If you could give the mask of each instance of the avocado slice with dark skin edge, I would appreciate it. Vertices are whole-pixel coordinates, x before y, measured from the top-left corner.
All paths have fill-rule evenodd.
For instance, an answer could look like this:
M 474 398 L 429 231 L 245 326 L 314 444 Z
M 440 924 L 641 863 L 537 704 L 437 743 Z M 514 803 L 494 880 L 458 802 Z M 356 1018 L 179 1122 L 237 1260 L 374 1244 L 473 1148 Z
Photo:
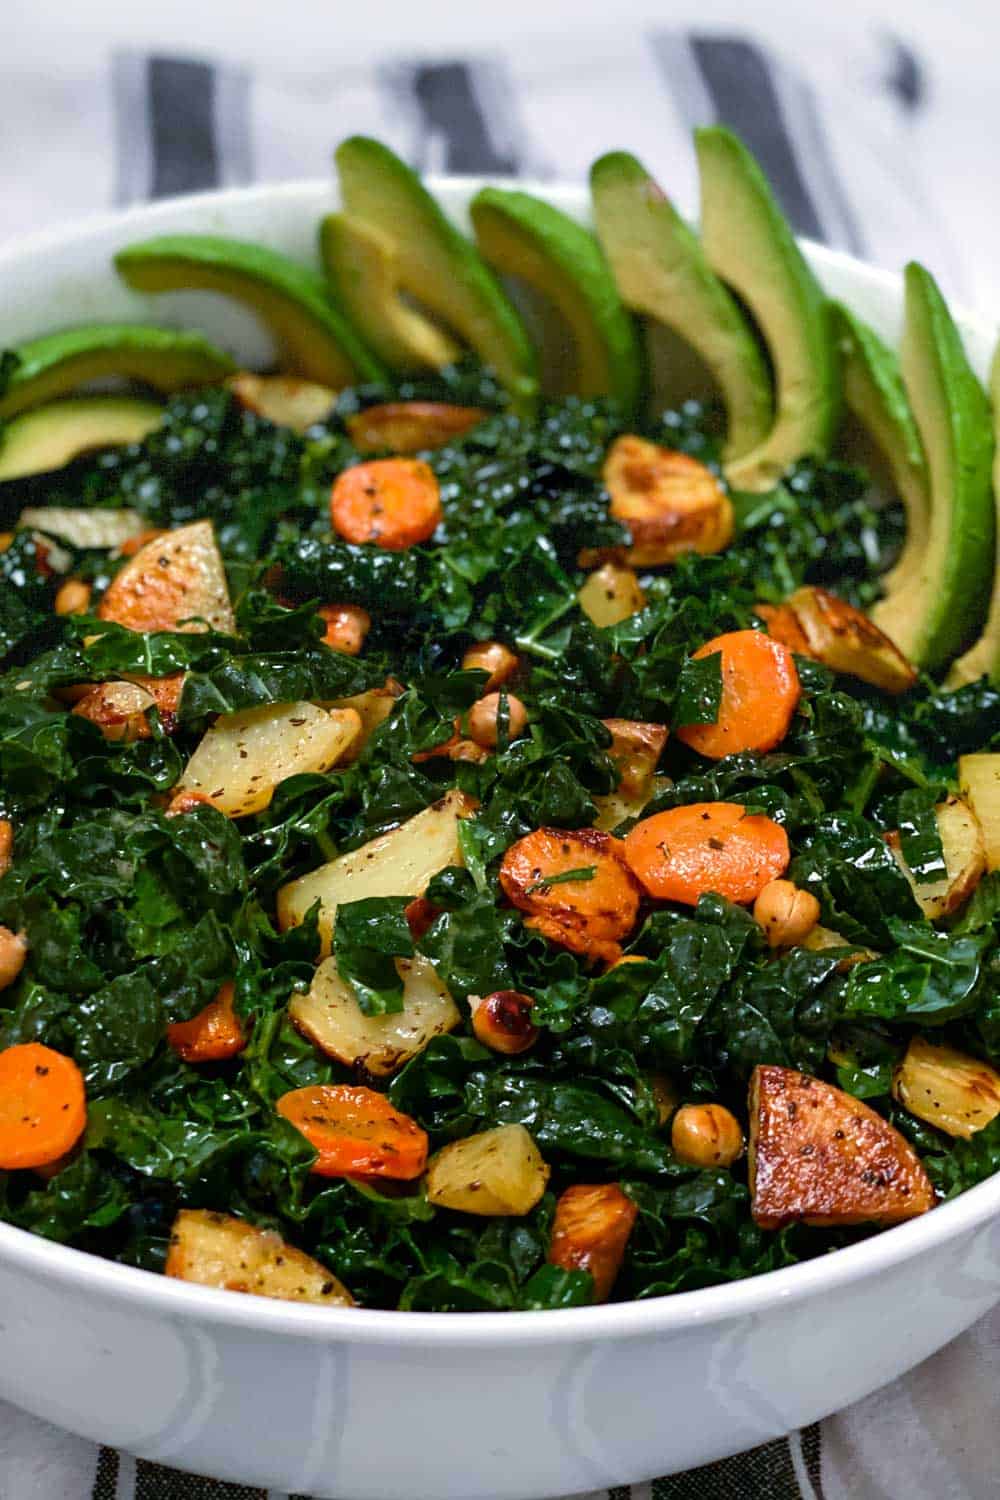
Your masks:
M 13 350 L 18 362 L 0 398 L 0 420 L 69 394 L 92 381 L 114 378 L 133 380 L 167 394 L 183 388 L 216 383 L 236 371 L 235 362 L 198 333 L 166 329 L 148 325 L 111 323 L 84 325 L 55 332 L 21 344 Z
M 905 313 L 900 365 L 904 385 L 926 456 L 930 483 L 930 525 L 922 563 L 907 592 L 913 611 L 911 658 L 927 671 L 938 673 L 975 640 L 984 622 L 994 578 L 995 522 L 990 482 L 994 445 L 989 401 L 968 362 L 959 333 L 931 274 L 914 262 L 905 269 Z
M 556 307 L 572 333 L 575 356 L 562 389 L 551 394 L 575 394 L 586 397 L 609 395 L 617 400 L 626 416 L 632 416 L 639 402 L 642 382 L 642 355 L 634 321 L 624 306 L 599 243 L 586 228 L 546 202 L 524 192 L 486 187 L 471 201 L 470 214 L 480 254 L 497 273 L 522 279 Z
M 727 434 L 723 457 L 733 462 L 765 441 L 772 426 L 773 406 L 770 371 L 751 328 L 734 298 L 712 271 L 699 240 L 640 162 L 627 152 L 614 152 L 600 158 L 591 169 L 591 188 L 597 234 L 626 306 L 671 328 L 702 358 L 721 394 L 727 415 Z
M 384 370 L 333 298 L 322 275 L 263 245 L 212 236 L 177 235 L 157 237 L 128 246 L 115 256 L 115 266 L 126 282 L 137 291 L 151 293 L 178 290 L 210 290 L 243 302 L 266 323 L 283 351 L 282 373 L 292 373 L 336 389 L 364 380 L 383 379 Z
M 835 302 L 832 307 L 841 356 L 845 404 L 860 426 L 870 435 L 885 462 L 895 490 L 903 504 L 906 516 L 906 539 L 898 561 L 883 580 L 885 597 L 872 608 L 872 618 L 907 656 L 917 648 L 919 635 L 910 592 L 911 584 L 918 578 L 930 530 L 930 480 L 920 435 L 906 395 L 897 355 L 861 320 L 843 305 Z
M 397 294 L 403 291 L 473 349 L 483 363 L 493 368 L 520 413 L 531 413 L 538 393 L 537 357 L 521 320 L 499 283 L 470 242 L 455 228 L 415 173 L 388 148 L 372 138 L 356 136 L 344 141 L 335 152 L 345 217 L 381 234 L 390 243 Z M 374 346 L 387 320 L 384 301 L 362 299 L 356 294 L 364 279 L 352 276 L 342 256 L 325 262 L 337 295 L 349 307 L 362 332 Z M 423 349 L 414 345 L 412 369 L 427 363 Z M 336 227 L 321 226 L 321 247 L 327 248 Z
M 985 674 L 995 683 L 1000 683 L 1000 566 L 995 566 L 988 615 L 982 633 L 973 646 L 955 661 L 947 679 L 947 686 L 955 688 L 976 680 Z M 1000 346 L 993 357 L 990 375 L 990 390 L 994 443 L 992 477 L 996 539 L 1000 539 Z
M 735 135 L 724 127 L 712 126 L 694 132 L 701 179 L 701 241 L 711 268 L 745 303 L 767 345 L 775 375 L 776 399 L 774 423 L 765 441 L 726 466 L 726 475 L 733 488 L 755 491 L 771 489 L 791 463 L 805 456 L 825 457 L 836 433 L 842 400 L 838 355 L 828 302 L 807 264 L 757 162 Z
M 163 409 L 155 403 L 118 395 L 96 395 L 66 399 L 22 413 L 0 426 L 0 482 L 57 470 L 86 452 L 140 442 L 162 422 Z

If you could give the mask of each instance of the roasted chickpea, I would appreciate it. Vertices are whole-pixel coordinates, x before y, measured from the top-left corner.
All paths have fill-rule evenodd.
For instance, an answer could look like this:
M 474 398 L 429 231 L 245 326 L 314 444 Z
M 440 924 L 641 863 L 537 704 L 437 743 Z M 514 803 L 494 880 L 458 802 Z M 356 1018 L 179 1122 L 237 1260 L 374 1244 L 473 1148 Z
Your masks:
M 55 612 L 60 615 L 72 615 L 86 612 L 90 602 L 92 591 L 91 585 L 80 580 L 71 578 L 65 581 L 57 591 L 54 603 Z
M 468 734 L 475 743 L 485 748 L 495 748 L 498 741 L 497 723 L 500 710 L 500 694 L 495 692 L 486 695 L 473 705 L 468 714 Z M 513 695 L 507 695 L 507 738 L 512 741 L 522 735 L 527 725 L 527 712 L 521 700 Z
M 508 990 L 491 993 L 473 1006 L 472 1023 L 475 1036 L 484 1045 L 495 1051 L 508 1055 L 516 1055 L 529 1049 L 536 1041 L 539 1033 L 531 1020 L 532 999 L 517 991 Z
M 473 644 L 465 653 L 462 660 L 462 670 L 480 670 L 490 673 L 485 690 L 491 692 L 510 679 L 519 666 L 519 658 L 504 645 L 497 641 L 486 641 Z
M 17 979 L 24 965 L 27 953 L 27 942 L 23 933 L 15 933 L 8 928 L 0 926 L 0 990 L 6 989 Z
M 763 930 L 771 948 L 786 948 L 801 944 L 817 925 L 820 915 L 819 902 L 812 894 L 797 887 L 793 882 L 783 879 L 775 879 L 766 885 L 756 899 L 753 909 L 754 918 Z
M 14 836 L 13 824 L 8 819 L 0 819 L 0 877 L 6 874 L 11 867 Z
M 192 790 L 183 790 L 174 795 L 165 811 L 167 817 L 182 815 L 204 805 L 212 805 L 211 800 L 206 794 Z
M 744 1138 L 739 1122 L 729 1110 L 716 1103 L 683 1105 L 675 1114 L 671 1130 L 671 1144 L 678 1159 L 686 1164 L 703 1168 L 732 1165 L 744 1151 Z
M 318 612 L 327 624 L 323 640 L 326 645 L 344 654 L 355 656 L 359 654 L 372 624 L 370 614 L 362 607 L 350 604 L 330 604 L 321 606 Z

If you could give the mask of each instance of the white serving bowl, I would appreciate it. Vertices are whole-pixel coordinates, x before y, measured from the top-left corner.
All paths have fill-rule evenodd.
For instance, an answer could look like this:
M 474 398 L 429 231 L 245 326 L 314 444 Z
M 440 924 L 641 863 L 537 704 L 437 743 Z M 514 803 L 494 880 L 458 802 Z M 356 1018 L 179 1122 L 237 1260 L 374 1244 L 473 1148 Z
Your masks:
M 644 1479 L 700 1464 L 773 1438 L 855 1401 L 936 1351 L 1000 1300 L 1000 1176 L 922 1218 L 830 1256 L 735 1284 L 639 1303 L 529 1314 L 445 1314 L 319 1309 L 210 1290 L 111 1264 L 0 1224 L 0 1397 L 78 1433 L 156 1460 L 217 1477 L 344 1500 L 534 1500 Z M 317 220 L 334 202 L 328 184 L 305 183 L 226 192 L 144 207 L 33 237 L 0 249 L 0 346 L 64 325 L 99 318 L 149 318 L 203 329 L 249 362 L 268 357 L 268 343 L 248 316 L 206 293 L 143 299 L 117 281 L 110 259 L 118 247 L 150 234 L 201 230 L 257 240 L 312 262 Z M 824 284 L 893 341 L 898 335 L 902 303 L 900 278 L 808 244 L 807 255 Z M 961 322 L 973 363 L 985 375 L 994 331 L 966 318 Z M 431 184 L 459 222 L 477 182 L 453 179 Z M 582 219 L 588 211 L 583 189 L 542 187 L 539 192 Z

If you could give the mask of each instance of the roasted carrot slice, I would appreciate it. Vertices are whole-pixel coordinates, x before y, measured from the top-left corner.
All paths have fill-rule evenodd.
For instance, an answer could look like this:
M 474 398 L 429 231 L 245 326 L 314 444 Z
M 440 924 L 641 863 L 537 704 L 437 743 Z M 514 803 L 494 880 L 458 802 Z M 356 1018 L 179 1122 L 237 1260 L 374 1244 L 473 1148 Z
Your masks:
M 299 1130 L 319 1153 L 311 1171 L 322 1176 L 369 1176 L 405 1180 L 417 1179 L 424 1171 L 428 1152 L 428 1136 L 413 1119 L 397 1111 L 383 1094 L 365 1087 L 345 1085 L 313 1085 L 291 1091 L 277 1100 L 276 1110 Z
M 784 829 L 765 815 L 750 815 L 738 804 L 719 802 L 690 804 L 662 812 L 638 822 L 624 840 L 625 859 L 644 888 L 653 898 L 695 905 L 703 894 L 711 891 L 742 905 L 754 901 L 766 884 L 784 873 L 791 854 Z
M 606 1300 L 617 1277 L 638 1211 L 636 1204 L 616 1184 L 592 1185 L 577 1184 L 564 1191 L 557 1202 L 548 1255 L 548 1262 L 568 1270 L 579 1269 L 590 1273 L 594 1282 L 594 1300 L 598 1302 Z
M 41 1167 L 56 1161 L 68 1153 L 83 1132 L 86 1122 L 86 1102 L 83 1076 L 72 1058 L 37 1043 L 14 1045 L 0 1052 L 0 1169 L 7 1170 Z
M 354 544 L 371 543 L 389 550 L 404 550 L 429 538 L 437 527 L 442 515 L 437 479 L 427 464 L 419 460 L 396 458 L 368 462 L 343 470 L 333 485 L 330 504 L 332 527 L 343 539 Z
M 754 613 L 764 620 L 769 637 L 783 644 L 794 653 L 804 656 L 813 656 L 809 642 L 794 610 L 787 604 L 774 605 L 759 602 L 754 605 Z
M 373 406 L 349 418 L 346 423 L 349 434 L 356 447 L 363 452 L 387 450 L 400 454 L 408 454 L 439 448 L 459 437 L 481 421 L 486 414 L 482 409 L 432 402 L 413 401 L 389 403 Z
M 746 630 L 719 635 L 692 654 L 696 661 L 717 653 L 721 655 L 722 696 L 717 723 L 681 726 L 676 729 L 677 737 L 701 754 L 714 760 L 739 751 L 763 752 L 774 748 L 785 737 L 799 701 L 801 688 L 791 651 L 784 644 L 758 631 Z
M 344 654 L 355 656 L 359 654 L 372 623 L 369 613 L 360 606 L 349 604 L 327 604 L 320 606 L 318 612 L 327 625 L 323 639 L 326 645 Z
M 246 1040 L 241 1022 L 234 1009 L 234 984 L 226 981 L 221 987 L 216 997 L 190 1020 L 171 1024 L 167 1028 L 167 1042 L 184 1061 L 194 1063 L 225 1060 L 237 1055 L 246 1048 Z
M 520 839 L 506 851 L 499 872 L 500 885 L 510 901 L 527 915 L 526 925 L 574 952 L 614 962 L 621 956 L 620 941 L 630 933 L 637 917 L 641 888 L 623 859 L 621 844 L 607 833 L 594 829 L 570 831 L 542 827 Z

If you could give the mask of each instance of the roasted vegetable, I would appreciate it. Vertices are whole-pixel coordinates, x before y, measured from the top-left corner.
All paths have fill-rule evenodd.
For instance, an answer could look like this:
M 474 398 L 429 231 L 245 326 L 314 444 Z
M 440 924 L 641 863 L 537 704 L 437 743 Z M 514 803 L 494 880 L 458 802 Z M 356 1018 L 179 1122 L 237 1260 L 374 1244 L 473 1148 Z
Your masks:
M 820 904 L 812 893 L 798 888 L 790 881 L 779 879 L 768 882 L 756 899 L 753 910 L 754 917 L 763 930 L 771 948 L 785 948 L 804 943 L 818 923 L 820 914 Z
M 323 1177 L 362 1176 L 406 1181 L 421 1177 L 426 1163 L 428 1146 L 426 1133 L 410 1118 L 392 1107 L 385 1095 L 366 1087 L 343 1085 L 315 1085 L 296 1089 L 279 1097 L 275 1109 L 295 1126 L 317 1151 L 311 1171 Z
M 179 1211 L 172 1226 L 165 1275 L 209 1287 L 279 1299 L 329 1306 L 354 1307 L 353 1296 L 325 1266 L 283 1240 L 280 1235 L 224 1213 L 187 1209 Z
M 685 1104 L 674 1113 L 671 1130 L 671 1145 L 679 1161 L 705 1169 L 730 1166 L 743 1154 L 744 1140 L 742 1128 L 733 1113 L 718 1103 Z
M 719 655 L 722 691 L 716 722 L 677 725 L 676 736 L 704 756 L 714 760 L 743 751 L 765 752 L 779 745 L 787 733 L 800 699 L 800 683 L 791 652 L 783 644 L 760 632 L 749 630 L 728 633 L 709 641 L 692 654 L 695 661 Z
M 733 513 L 730 501 L 717 477 L 701 462 L 683 453 L 670 450 L 632 434 L 617 438 L 604 462 L 603 479 L 611 498 L 610 514 L 627 526 L 633 540 L 626 559 L 634 568 L 669 564 L 687 552 L 716 553 L 728 546 L 733 537 Z
M 550 1172 L 529 1132 L 520 1124 L 501 1126 L 448 1144 L 433 1157 L 428 1167 L 426 1186 L 429 1201 L 438 1206 L 480 1216 L 523 1216 L 536 1206 L 545 1190 Z
M 526 914 L 526 925 L 575 952 L 612 962 L 621 955 L 620 942 L 631 932 L 638 914 L 640 887 L 621 856 L 618 844 L 608 834 L 592 829 L 569 831 L 542 828 L 517 841 L 505 854 L 499 872 L 500 885 L 510 901 Z
M 210 521 L 202 520 L 162 535 L 147 543 L 119 570 L 100 601 L 97 612 L 101 620 L 110 620 L 136 631 L 180 630 L 197 631 L 209 629 L 232 634 L 236 630 L 225 571 Z
M 403 986 L 403 1005 L 401 1011 L 376 1015 L 365 1015 L 352 987 L 340 976 L 333 956 L 320 963 L 308 992 L 294 994 L 287 1011 L 293 1023 L 323 1051 L 346 1066 L 358 1066 L 374 1077 L 386 1077 L 426 1047 L 433 1037 L 453 1031 L 462 1019 L 447 989 L 438 978 L 433 966 L 424 958 L 397 958 L 394 963 Z
M 967 803 L 954 797 L 935 807 L 935 818 L 944 858 L 945 872 L 939 879 L 919 881 L 909 867 L 903 853 L 899 833 L 894 831 L 886 835 L 886 841 L 894 858 L 910 884 L 915 900 L 928 920 L 935 921 L 958 910 L 971 895 L 986 869 L 986 854 L 982 831 L 975 815 Z
M 532 1001 L 530 997 L 513 990 L 494 991 L 485 997 L 470 996 L 473 1031 L 478 1041 L 492 1050 L 505 1055 L 517 1055 L 532 1048 L 540 1034 L 531 1017 Z
M 458 438 L 481 421 L 486 413 L 480 409 L 427 401 L 385 403 L 367 407 L 347 419 L 347 427 L 355 447 L 362 452 L 387 451 L 398 454 L 408 454 L 440 448 Z
M 917 1156 L 898 1131 L 857 1098 L 814 1077 L 773 1065 L 760 1065 L 754 1069 L 749 1096 L 750 1131 L 749 1168 L 753 1218 L 762 1229 L 776 1229 L 798 1220 L 814 1226 L 838 1226 L 865 1223 L 893 1224 L 927 1211 L 935 1203 L 933 1188 Z
M 345 469 L 334 483 L 330 503 L 331 519 L 334 531 L 347 542 L 358 544 L 369 543 L 388 550 L 405 550 L 428 539 L 436 529 L 442 516 L 437 479 L 429 466 L 421 461 L 401 458 L 372 461 Z
M 83 1075 L 72 1058 L 35 1041 L 0 1049 L 0 1170 L 8 1171 L 45 1166 L 61 1159 L 77 1142 L 86 1125 L 86 1098 Z
M 988 1063 L 968 1055 L 947 1044 L 935 1044 L 918 1035 L 911 1040 L 904 1057 L 893 1073 L 892 1094 L 910 1113 L 954 1137 L 969 1138 L 1000 1115 L 1000 1073 Z
M 549 1262 L 566 1270 L 585 1270 L 593 1277 L 595 1302 L 605 1302 L 614 1286 L 638 1212 L 637 1205 L 615 1184 L 592 1185 L 576 1184 L 565 1190 L 557 1202 L 548 1255 Z
M 592 623 L 600 629 L 615 625 L 641 611 L 645 604 L 645 598 L 634 570 L 609 560 L 591 573 L 581 587 L 577 597 L 580 608 Z
M 281 375 L 263 376 L 246 371 L 242 371 L 227 380 L 227 384 L 243 407 L 263 417 L 276 425 L 288 427 L 297 432 L 304 432 L 328 416 L 336 400 L 336 392 L 331 388 L 294 376 Z
M 863 613 L 845 601 L 819 587 L 802 587 L 787 600 L 808 643 L 809 653 L 834 671 L 856 677 L 889 693 L 898 694 L 908 691 L 916 681 L 916 670 L 889 638 Z
M 1000 754 L 971 754 L 960 757 L 958 764 L 959 780 L 962 797 L 968 802 L 981 828 L 987 869 L 991 872 L 1000 868 Z
M 647 893 L 654 898 L 694 905 L 709 891 L 745 905 L 756 900 L 767 884 L 785 872 L 789 861 L 789 843 L 784 828 L 763 815 L 749 815 L 741 805 L 727 803 L 692 803 L 643 819 L 629 832 L 624 843 L 625 859 Z

